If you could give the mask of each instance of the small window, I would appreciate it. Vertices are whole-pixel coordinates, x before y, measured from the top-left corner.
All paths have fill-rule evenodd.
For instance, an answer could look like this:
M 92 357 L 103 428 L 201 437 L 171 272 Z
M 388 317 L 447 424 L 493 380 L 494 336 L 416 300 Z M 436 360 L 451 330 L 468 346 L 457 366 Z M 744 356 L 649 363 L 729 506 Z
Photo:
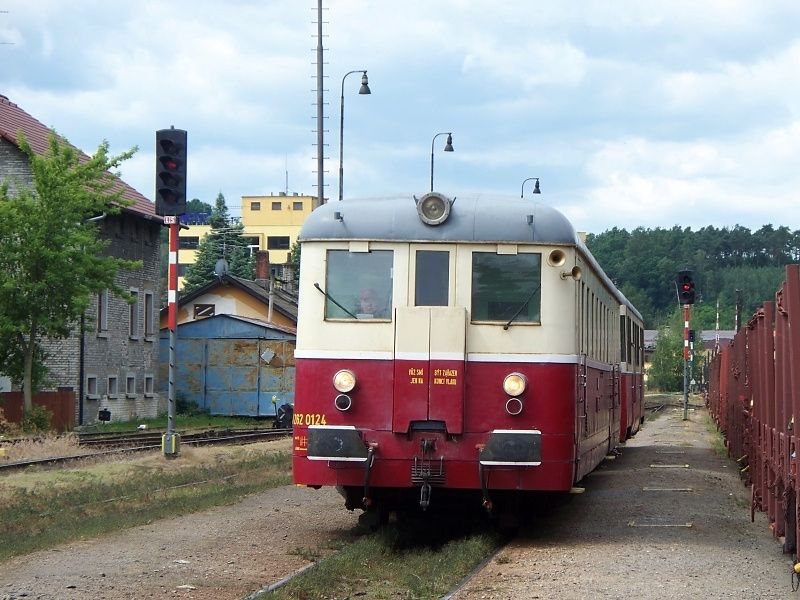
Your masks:
M 119 392 L 118 387 L 118 376 L 108 376 L 108 391 L 107 393 L 109 398 L 116 398 Z
M 154 295 L 149 292 L 145 292 L 144 297 L 144 319 L 145 337 L 153 337 L 154 333 Z
M 258 248 L 260 244 L 260 240 L 259 236 L 241 236 L 244 241 L 248 247 L 253 247 Z
M 154 377 L 151 375 L 145 375 L 144 382 L 144 393 L 145 397 L 154 397 Z
M 420 250 L 416 252 L 415 306 L 448 306 L 449 273 L 449 251 L 434 251 Z
M 267 248 L 270 249 L 288 250 L 290 247 L 290 236 L 267 236 Z
M 194 304 L 194 319 L 199 319 L 214 316 L 215 314 L 215 304 Z
M 129 336 L 133 339 L 138 339 L 139 335 L 139 291 L 135 289 L 130 289 L 129 292 L 132 298 L 132 301 L 129 306 Z
M 271 209 L 274 211 L 280 211 L 282 207 L 282 203 L 279 201 L 273 201 L 271 204 Z
M 325 307 L 325 318 L 342 319 L 391 319 L 393 280 L 393 252 L 389 250 L 381 250 L 362 253 L 352 253 L 346 250 L 329 250 L 327 254 L 327 273 L 326 278 L 328 298 Z
M 126 375 L 126 397 L 130 398 L 135 397 L 136 393 L 136 380 L 135 375 Z
M 541 283 L 541 254 L 500 255 L 486 252 L 474 252 L 472 264 L 472 321 L 495 321 L 499 323 L 517 322 L 540 323 Z
M 178 277 L 185 277 L 188 267 L 192 265 L 188 263 L 179 263 L 177 266 L 177 273 Z
M 178 240 L 179 244 L 179 249 L 198 249 L 199 245 L 199 236 L 180 236 Z
M 294 201 L 292 205 L 293 210 L 300 211 L 304 210 L 303 209 L 303 202 L 301 201 Z
M 108 288 L 103 290 L 98 293 L 97 314 L 97 330 L 98 334 L 102 334 L 108 332 L 108 310 L 109 292 Z
M 250 207 L 251 211 L 260 211 L 261 209 L 261 205 L 260 201 L 254 201 L 250 203 Z
M 97 376 L 89 375 L 86 380 L 86 390 L 85 394 L 87 399 L 99 399 Z

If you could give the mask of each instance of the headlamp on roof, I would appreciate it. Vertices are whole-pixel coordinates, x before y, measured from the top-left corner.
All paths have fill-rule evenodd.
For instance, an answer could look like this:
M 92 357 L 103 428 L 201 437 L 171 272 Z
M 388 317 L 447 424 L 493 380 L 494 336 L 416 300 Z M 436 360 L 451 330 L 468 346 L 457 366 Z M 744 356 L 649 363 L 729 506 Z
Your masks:
M 415 197 L 418 215 L 423 222 L 429 225 L 438 225 L 445 222 L 449 218 L 451 207 L 455 199 L 452 200 L 442 194 L 435 192 L 429 192 L 418 199 Z

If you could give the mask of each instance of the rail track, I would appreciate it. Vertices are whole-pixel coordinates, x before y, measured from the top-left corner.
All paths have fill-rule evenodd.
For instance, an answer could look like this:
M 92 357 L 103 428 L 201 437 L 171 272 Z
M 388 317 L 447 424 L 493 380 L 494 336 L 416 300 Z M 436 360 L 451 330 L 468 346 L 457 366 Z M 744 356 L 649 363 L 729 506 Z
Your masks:
M 0 463 L 0 474 L 33 466 L 57 466 L 84 459 L 103 457 L 126 453 L 161 449 L 162 431 L 152 431 L 147 433 L 97 434 L 79 434 L 79 446 L 102 448 L 97 451 L 10 462 Z M 252 429 L 240 430 L 227 429 L 223 430 L 210 430 L 199 432 L 189 432 L 181 434 L 181 444 L 198 446 L 234 444 L 246 444 L 284 437 L 291 434 L 292 429 Z

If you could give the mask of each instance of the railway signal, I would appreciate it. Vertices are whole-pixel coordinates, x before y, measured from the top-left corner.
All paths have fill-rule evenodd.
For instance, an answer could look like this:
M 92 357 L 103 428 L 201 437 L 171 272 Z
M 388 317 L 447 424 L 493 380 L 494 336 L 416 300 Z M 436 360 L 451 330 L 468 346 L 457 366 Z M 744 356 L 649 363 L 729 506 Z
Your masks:
M 156 213 L 163 216 L 180 215 L 186 213 L 187 131 L 173 128 L 156 131 Z
M 685 305 L 694 304 L 696 295 L 695 284 L 693 277 L 693 272 L 689 270 L 684 270 L 679 272 L 676 281 L 676 285 L 678 297 L 680 304 Z

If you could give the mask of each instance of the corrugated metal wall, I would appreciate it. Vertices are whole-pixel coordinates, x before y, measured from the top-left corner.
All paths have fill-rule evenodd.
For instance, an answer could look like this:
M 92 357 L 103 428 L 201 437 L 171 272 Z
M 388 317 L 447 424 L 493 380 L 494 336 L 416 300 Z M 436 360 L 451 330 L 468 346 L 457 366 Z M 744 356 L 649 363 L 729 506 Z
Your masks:
M 260 327 L 253 328 L 252 337 L 245 337 L 246 331 L 238 331 L 239 337 L 234 336 L 224 323 L 212 323 L 210 318 L 207 323 L 188 329 L 179 328 L 176 352 L 176 394 L 189 401 L 193 401 L 214 415 L 262 416 L 267 417 L 275 416 L 276 408 L 286 403 L 293 404 L 295 371 L 294 354 L 295 340 L 286 334 L 275 334 L 285 339 L 261 339 L 256 334 L 263 335 L 266 330 Z M 168 333 L 162 331 L 160 375 L 162 393 L 167 393 L 169 344 Z

